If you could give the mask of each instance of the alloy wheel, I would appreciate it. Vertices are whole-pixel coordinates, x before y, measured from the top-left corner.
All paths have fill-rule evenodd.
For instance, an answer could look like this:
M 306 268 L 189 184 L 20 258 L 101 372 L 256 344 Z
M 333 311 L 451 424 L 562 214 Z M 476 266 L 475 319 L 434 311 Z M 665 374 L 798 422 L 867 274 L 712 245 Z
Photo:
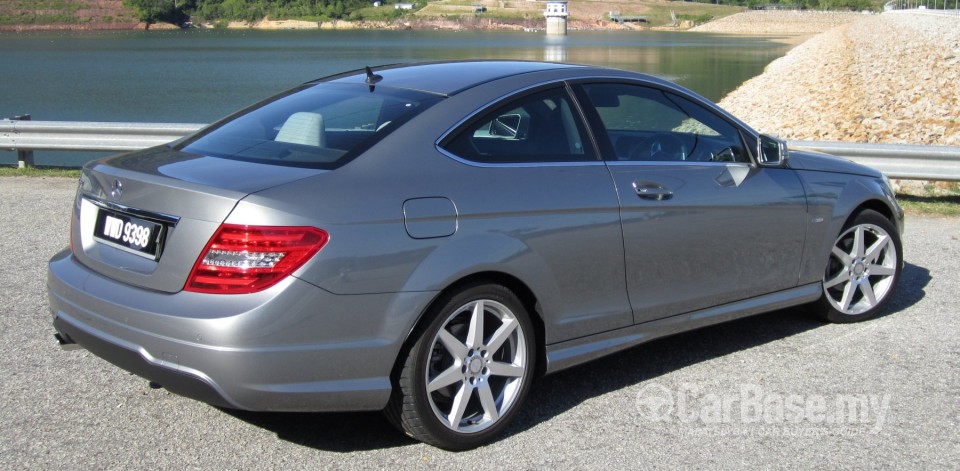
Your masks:
M 461 433 L 480 432 L 496 423 L 500 417 L 514 405 L 522 390 L 525 373 L 529 361 L 526 337 L 515 314 L 505 304 L 489 299 L 473 300 L 452 311 L 434 337 L 426 365 L 425 384 L 429 403 L 437 419 L 450 430 Z
M 874 224 L 859 224 L 851 227 L 842 233 L 835 242 L 823 281 L 824 293 L 831 306 L 838 312 L 848 315 L 857 315 L 867 312 L 882 303 L 892 291 L 900 262 L 896 245 L 892 236 L 883 228 Z

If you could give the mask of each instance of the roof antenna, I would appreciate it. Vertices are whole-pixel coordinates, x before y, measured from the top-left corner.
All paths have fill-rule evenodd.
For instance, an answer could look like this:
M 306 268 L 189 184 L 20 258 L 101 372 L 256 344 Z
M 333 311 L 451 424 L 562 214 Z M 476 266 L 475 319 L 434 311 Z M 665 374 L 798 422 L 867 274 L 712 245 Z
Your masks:
M 375 85 L 383 79 L 382 75 L 374 74 L 369 66 L 365 66 L 366 79 L 365 82 L 369 85 L 369 89 L 371 93 L 374 91 Z

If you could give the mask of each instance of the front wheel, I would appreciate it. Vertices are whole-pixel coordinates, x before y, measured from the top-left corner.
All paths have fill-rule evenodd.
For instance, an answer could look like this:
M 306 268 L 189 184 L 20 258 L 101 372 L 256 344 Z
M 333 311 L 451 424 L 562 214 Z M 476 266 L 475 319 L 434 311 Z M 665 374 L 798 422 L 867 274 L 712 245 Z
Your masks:
M 876 211 L 866 210 L 859 214 L 843 229 L 833 245 L 822 283 L 823 295 L 818 303 L 823 316 L 831 322 L 844 323 L 861 321 L 876 315 L 891 299 L 902 270 L 902 247 L 899 234 L 891 222 Z
M 531 386 L 536 361 L 535 336 L 529 316 L 522 304 L 512 292 L 499 285 L 480 284 L 466 287 L 438 301 L 438 308 L 431 312 L 433 319 L 410 349 L 400 372 L 393 396 L 386 410 L 388 418 L 413 438 L 442 448 L 457 450 L 473 448 L 491 441 L 509 422 L 517 412 Z

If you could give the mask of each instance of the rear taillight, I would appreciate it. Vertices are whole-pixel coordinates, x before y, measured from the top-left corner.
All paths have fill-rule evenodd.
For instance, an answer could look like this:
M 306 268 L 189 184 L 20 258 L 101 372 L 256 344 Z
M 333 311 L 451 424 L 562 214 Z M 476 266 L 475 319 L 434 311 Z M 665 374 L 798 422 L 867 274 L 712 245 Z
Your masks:
M 240 294 L 261 291 L 277 283 L 298 269 L 327 243 L 329 236 L 325 231 L 310 227 L 251 226 L 223 224 L 207 244 L 193 268 L 184 289 L 188 291 L 223 294 Z

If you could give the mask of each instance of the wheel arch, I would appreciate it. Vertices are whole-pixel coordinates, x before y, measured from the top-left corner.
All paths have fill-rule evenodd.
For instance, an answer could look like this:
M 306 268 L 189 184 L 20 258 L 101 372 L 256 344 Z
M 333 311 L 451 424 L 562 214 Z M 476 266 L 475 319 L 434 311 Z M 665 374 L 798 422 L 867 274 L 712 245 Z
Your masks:
M 866 210 L 871 210 L 880 214 L 890 221 L 899 231 L 900 225 L 899 221 L 894 212 L 889 205 L 889 204 L 877 198 L 873 198 L 861 202 L 851 211 L 841 227 L 846 227 L 858 216 Z
M 896 235 L 899 240 L 899 262 L 902 266 L 905 262 L 903 243 L 903 226 L 904 222 L 902 209 L 897 206 L 896 209 L 892 208 L 888 202 L 878 198 L 873 198 L 861 202 L 855 209 L 851 211 L 846 221 L 843 222 L 842 228 L 849 227 L 856 218 L 866 211 L 873 211 L 879 214 L 889 221 L 898 233 Z
M 847 215 L 840 228 L 846 227 L 860 214 L 866 210 L 871 210 L 883 215 L 902 235 L 903 225 L 903 211 L 897 202 L 892 189 L 885 178 L 859 178 L 852 181 L 844 188 L 838 206 L 848 208 Z
M 873 211 L 881 215 L 892 224 L 901 240 L 901 252 L 902 252 L 903 211 L 898 206 L 892 207 L 890 202 L 884 200 L 878 197 L 872 197 L 864 199 L 854 206 L 848 213 L 847 217 L 842 222 L 837 229 L 834 237 L 852 224 L 853 221 L 865 211 Z M 903 264 L 904 257 L 902 253 L 899 253 L 900 261 Z
M 801 170 L 797 171 L 807 193 L 809 215 L 813 220 L 808 226 L 808 233 L 805 253 L 800 272 L 800 283 L 812 283 L 821 279 L 835 238 L 860 214 L 867 209 L 875 211 L 891 222 L 901 236 L 903 228 L 903 211 L 896 202 L 894 195 L 883 179 L 870 176 L 849 176 L 842 173 Z
M 512 292 L 519 300 L 528 313 L 534 329 L 536 364 L 535 377 L 541 377 L 545 372 L 546 361 L 545 336 L 545 325 L 539 302 L 537 297 L 529 286 L 517 277 L 507 273 L 498 271 L 484 271 L 468 275 L 456 280 L 439 292 L 434 297 L 419 314 L 406 334 L 390 374 L 392 385 L 396 387 L 397 376 L 402 369 L 405 357 L 432 320 L 432 316 L 438 305 L 443 304 L 448 297 L 470 285 L 491 284 L 503 286 Z

